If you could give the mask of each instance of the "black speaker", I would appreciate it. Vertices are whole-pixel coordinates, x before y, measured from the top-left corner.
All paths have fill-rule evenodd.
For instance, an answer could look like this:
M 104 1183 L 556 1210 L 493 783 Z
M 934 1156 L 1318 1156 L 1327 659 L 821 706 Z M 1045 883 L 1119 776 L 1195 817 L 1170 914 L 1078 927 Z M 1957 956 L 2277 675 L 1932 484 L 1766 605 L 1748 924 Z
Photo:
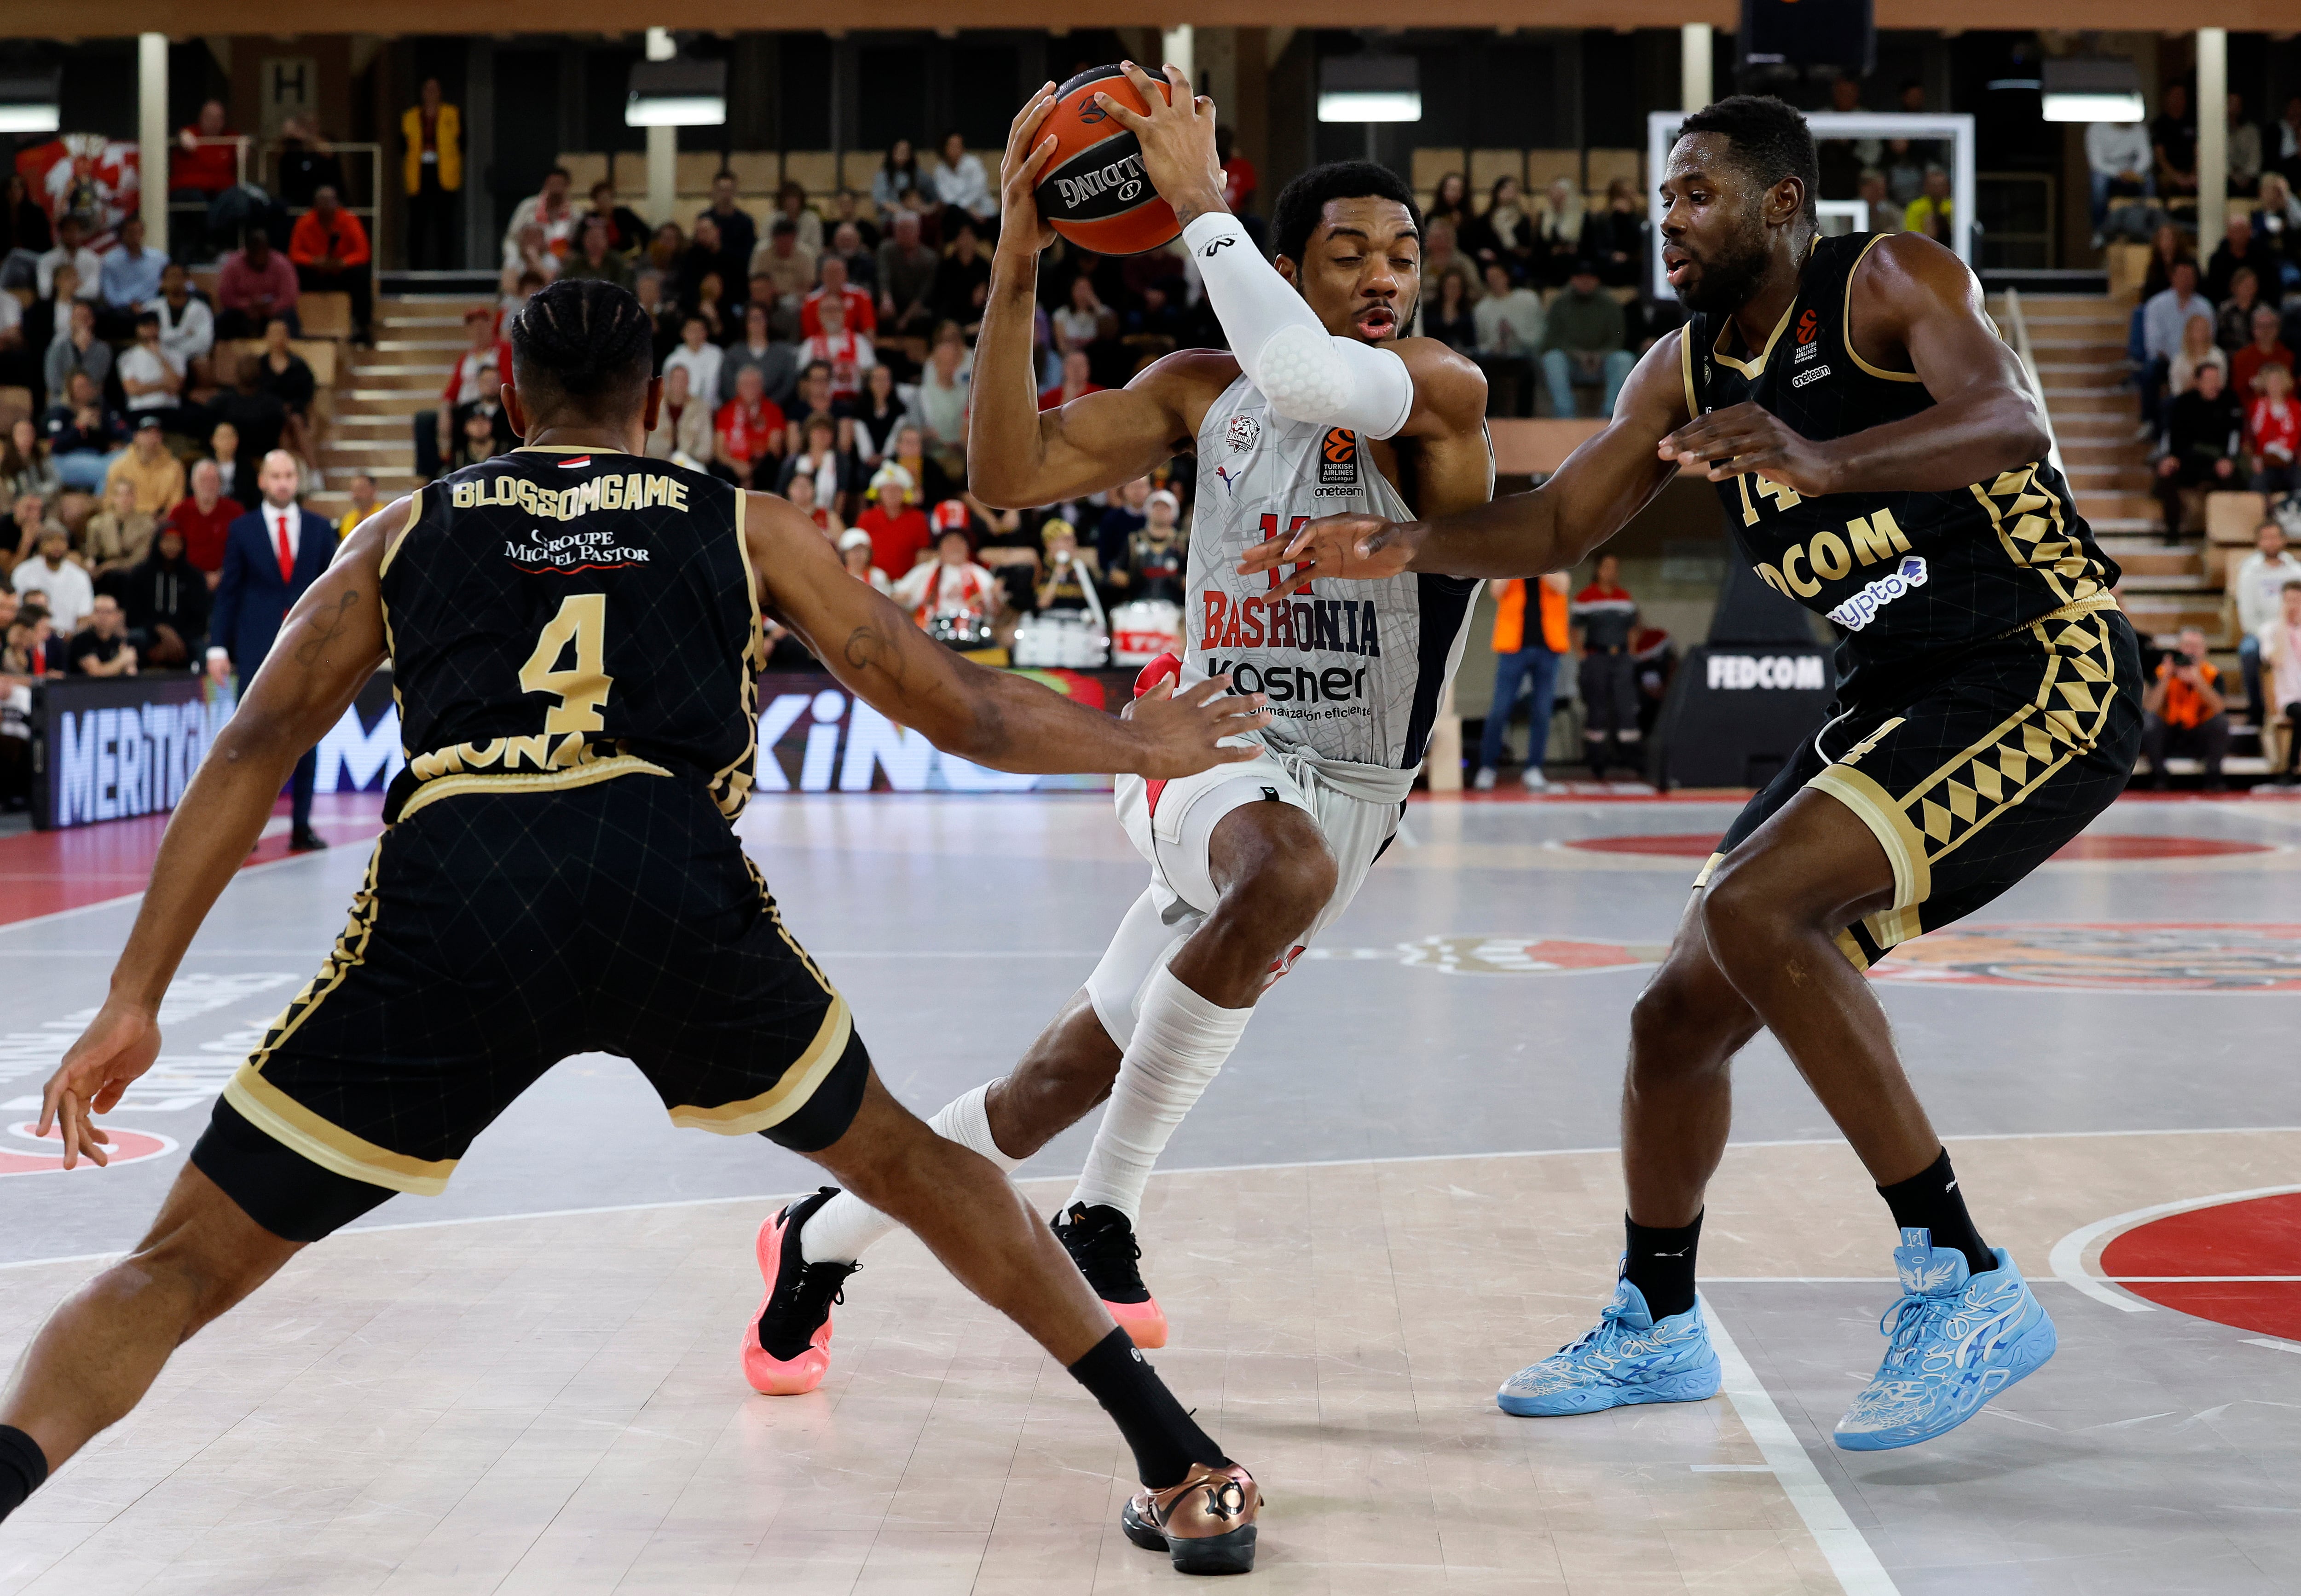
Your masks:
M 1875 38 L 1873 0 L 1743 0 L 1738 38 L 1743 63 L 1756 66 L 1830 66 L 1854 77 L 1867 77 L 1874 69 Z

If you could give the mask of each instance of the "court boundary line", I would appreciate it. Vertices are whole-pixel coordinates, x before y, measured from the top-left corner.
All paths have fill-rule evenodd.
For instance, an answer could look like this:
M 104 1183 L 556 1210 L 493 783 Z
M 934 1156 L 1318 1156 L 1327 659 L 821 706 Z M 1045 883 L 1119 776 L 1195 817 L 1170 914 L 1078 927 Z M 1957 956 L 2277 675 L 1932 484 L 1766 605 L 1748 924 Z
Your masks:
M 2144 1207 L 2099 1220 L 2070 1232 L 2054 1243 L 2048 1257 L 2054 1275 L 2088 1297 L 2125 1313 L 2156 1311 L 2161 1305 L 2113 1287 L 2115 1277 L 2100 1276 L 2086 1266 L 2085 1257 L 2099 1241 L 2152 1220 L 2205 1207 L 2301 1191 L 2301 1184 L 2284 1185 L 2217 1193 Z
M 1898 1596 L 1898 1587 L 1754 1372 L 1705 1293 L 1699 1298 L 1720 1370 L 1722 1390 L 1847 1596 Z
M 106 909 L 140 902 L 148 891 L 148 887 L 135 892 L 0 923 L 0 934 L 49 923 Z M 292 865 L 311 863 L 323 859 L 325 854 L 314 852 L 290 855 L 256 864 L 242 864 L 234 873 L 233 881 Z M 372 837 L 362 837 L 359 841 L 372 841 Z M 191 957 L 192 950 L 187 949 L 186 957 Z M 357 846 L 347 842 L 345 847 Z

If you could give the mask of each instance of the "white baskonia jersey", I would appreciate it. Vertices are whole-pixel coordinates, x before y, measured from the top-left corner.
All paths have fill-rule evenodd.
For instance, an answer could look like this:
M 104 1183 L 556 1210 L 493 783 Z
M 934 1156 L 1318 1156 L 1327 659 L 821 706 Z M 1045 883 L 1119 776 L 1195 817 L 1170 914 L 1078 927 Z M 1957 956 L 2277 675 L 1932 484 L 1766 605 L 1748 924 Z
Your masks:
M 1351 430 L 1290 421 L 1270 410 L 1262 393 L 1243 374 L 1208 409 L 1197 438 L 1199 482 L 1187 569 L 1185 683 L 1227 673 L 1238 691 L 1267 693 L 1273 721 L 1260 735 L 1276 748 L 1392 770 L 1416 768 L 1424 756 L 1443 692 L 1461 658 L 1477 580 L 1410 573 L 1374 582 L 1331 581 L 1325 589 L 1276 598 L 1277 572 L 1243 576 L 1234 568 L 1247 548 L 1325 515 L 1354 512 L 1407 521 L 1414 515 Z

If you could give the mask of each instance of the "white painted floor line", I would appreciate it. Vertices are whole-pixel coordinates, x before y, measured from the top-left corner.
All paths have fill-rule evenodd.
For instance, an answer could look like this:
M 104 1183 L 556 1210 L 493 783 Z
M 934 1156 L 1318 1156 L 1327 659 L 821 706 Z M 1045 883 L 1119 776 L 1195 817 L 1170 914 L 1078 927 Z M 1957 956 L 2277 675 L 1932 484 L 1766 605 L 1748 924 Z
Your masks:
M 1898 1596 L 1895 1584 L 1807 1453 L 1724 1325 L 1713 1304 L 1703 1296 L 1702 1305 L 1710 1336 L 1721 1365 L 1722 1389 L 1812 1534 L 1847 1596 Z
M 140 903 L 145 892 L 139 891 L 0 924 L 0 935 L 116 907 Z M 292 854 L 260 864 L 241 865 L 233 880 L 291 865 L 324 859 L 327 856 L 322 852 Z M 364 836 L 354 841 L 347 841 L 339 845 L 348 849 L 372 841 L 372 837 Z M 316 822 L 316 829 L 327 830 L 332 823 Z M 326 943 L 314 943 L 314 951 L 324 953 Z
M 2157 1306 L 2107 1283 L 2087 1266 L 2087 1255 L 2096 1244 L 2149 1220 L 2212 1206 L 2299 1191 L 2301 1185 L 2285 1185 L 2205 1195 L 2134 1210 L 2095 1222 L 2070 1233 L 2054 1244 L 2048 1259 L 2054 1276 L 2098 1302 L 2125 1312 L 2154 1311 Z
M 2301 1344 L 2268 1338 L 2246 1338 L 2245 1343 L 2301 1356 Z
M 1691 1471 L 1700 1473 L 1775 1473 L 1771 1464 L 1694 1464 L 1690 1466 Z

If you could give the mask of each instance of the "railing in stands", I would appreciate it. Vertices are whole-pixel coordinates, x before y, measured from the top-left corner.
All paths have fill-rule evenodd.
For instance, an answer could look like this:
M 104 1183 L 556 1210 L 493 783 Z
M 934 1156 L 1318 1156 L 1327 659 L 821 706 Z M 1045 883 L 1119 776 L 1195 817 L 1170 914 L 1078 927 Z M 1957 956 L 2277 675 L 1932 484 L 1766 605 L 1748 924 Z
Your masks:
M 2006 310 L 2006 322 L 2012 334 L 2011 341 L 2039 405 L 2049 440 L 2048 460 L 2057 472 L 2066 475 L 2049 406 L 2046 401 L 2042 381 L 2034 355 L 2018 288 L 2009 286 L 2003 290 Z

